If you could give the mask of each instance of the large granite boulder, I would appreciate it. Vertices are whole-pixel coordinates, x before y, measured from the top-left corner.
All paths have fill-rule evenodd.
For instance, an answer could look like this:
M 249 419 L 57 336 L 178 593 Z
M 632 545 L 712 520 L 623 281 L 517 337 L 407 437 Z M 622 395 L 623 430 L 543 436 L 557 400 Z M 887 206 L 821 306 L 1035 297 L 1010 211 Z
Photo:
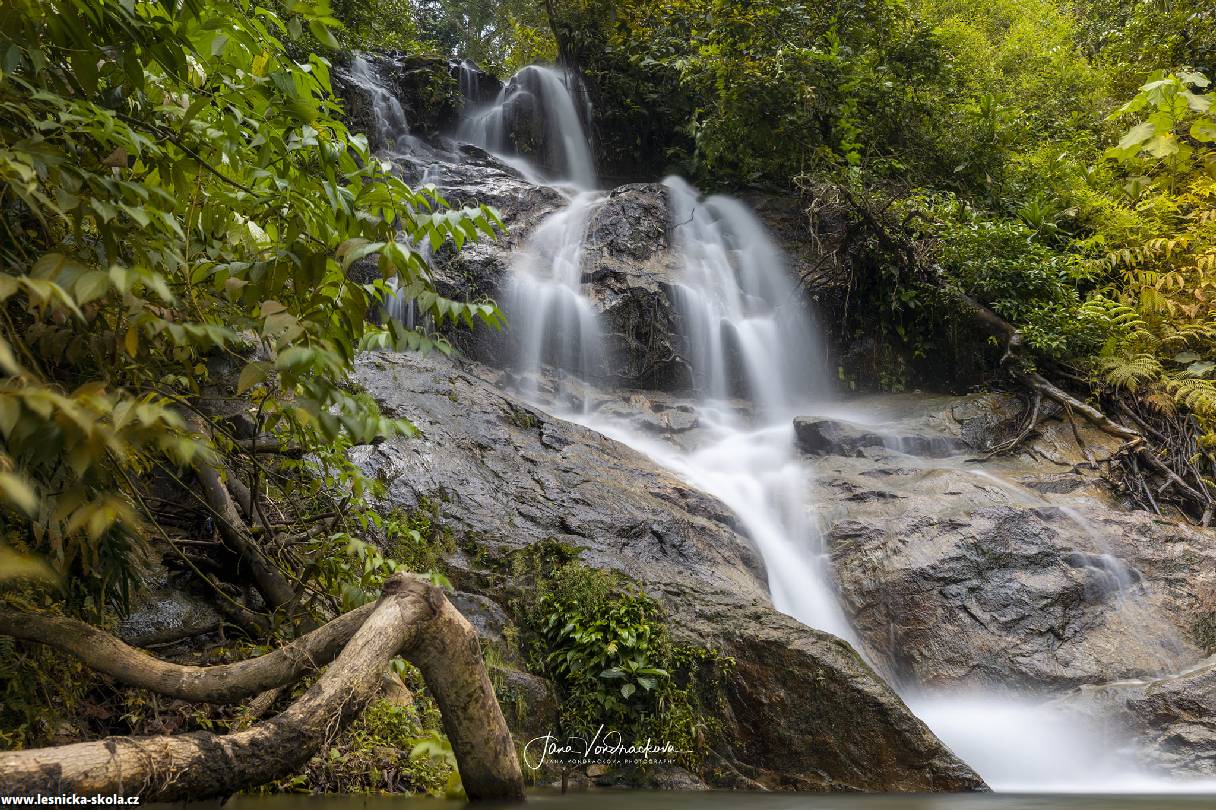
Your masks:
M 727 683 L 721 738 L 710 741 L 717 758 L 701 777 L 721 786 L 874 790 L 958 790 L 982 787 L 979 777 L 947 750 L 843 641 L 804 626 L 772 609 L 759 556 L 738 530 L 736 519 L 722 504 L 684 484 L 637 453 L 594 432 L 523 405 L 491 384 L 495 374 L 473 364 L 462 368 L 443 358 L 379 353 L 360 359 L 355 379 L 388 413 L 413 419 L 423 435 L 353 449 L 352 460 L 384 482 L 390 504 L 408 507 L 425 497 L 442 503 L 442 519 L 457 534 L 459 550 L 448 561 L 456 587 L 496 599 L 505 589 L 501 572 L 482 570 L 481 553 L 500 554 L 552 539 L 582 548 L 585 564 L 620 571 L 638 582 L 667 608 L 674 636 L 718 648 L 738 661 Z
M 938 453 L 901 452 L 891 437 L 907 436 L 910 423 L 937 426 L 936 440 L 958 447 L 989 446 L 1017 412 L 1009 398 L 989 396 L 965 398 L 881 398 L 886 413 L 865 413 L 864 404 L 855 406 L 864 428 L 834 438 L 830 453 L 812 448 L 816 502 L 826 530 L 844 604 L 871 658 L 896 682 L 913 687 L 958 687 L 1042 691 L 1177 671 L 1203 657 L 1197 629 L 1211 612 L 1206 597 L 1216 580 L 1216 547 L 1209 533 L 1166 518 L 1119 508 L 1096 471 L 1090 471 L 1066 420 L 1051 419 L 1024 454 L 987 459 L 962 451 L 952 458 L 934 458 Z M 1103 456 L 1116 448 L 1109 438 L 1082 425 L 1077 428 L 1091 453 Z M 860 434 L 879 437 L 855 453 L 847 440 Z

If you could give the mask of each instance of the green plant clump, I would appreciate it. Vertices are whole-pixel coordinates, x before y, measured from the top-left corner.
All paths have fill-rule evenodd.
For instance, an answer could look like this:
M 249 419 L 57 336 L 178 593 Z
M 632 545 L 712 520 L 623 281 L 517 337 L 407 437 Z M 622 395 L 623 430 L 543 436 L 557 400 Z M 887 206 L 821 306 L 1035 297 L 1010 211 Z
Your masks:
M 591 738 L 602 724 L 606 732 L 618 731 L 624 743 L 671 742 L 686 765 L 697 764 L 716 725 L 722 679 L 734 662 L 715 650 L 673 641 L 661 607 L 625 576 L 587 566 L 577 559 L 577 551 L 556 543 L 541 543 L 518 555 L 531 561 L 526 567 L 539 573 L 534 596 L 513 602 L 523 631 L 525 657 L 530 668 L 553 681 L 559 701 L 558 734 Z

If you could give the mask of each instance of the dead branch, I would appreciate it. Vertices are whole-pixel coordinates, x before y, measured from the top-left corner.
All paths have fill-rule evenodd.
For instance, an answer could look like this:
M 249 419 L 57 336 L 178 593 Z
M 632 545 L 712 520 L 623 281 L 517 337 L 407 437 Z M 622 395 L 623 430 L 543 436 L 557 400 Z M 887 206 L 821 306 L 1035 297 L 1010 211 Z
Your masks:
M 249 565 L 258 588 L 267 604 L 273 610 L 287 605 L 295 599 L 296 593 L 286 578 L 264 554 L 254 539 L 245 523 L 231 494 L 221 480 L 220 471 L 224 471 L 230 480 L 235 476 L 218 463 L 200 459 L 193 466 L 205 500 L 224 539 L 237 554 Z M 193 416 L 189 420 L 193 431 L 204 435 L 208 430 L 200 417 Z

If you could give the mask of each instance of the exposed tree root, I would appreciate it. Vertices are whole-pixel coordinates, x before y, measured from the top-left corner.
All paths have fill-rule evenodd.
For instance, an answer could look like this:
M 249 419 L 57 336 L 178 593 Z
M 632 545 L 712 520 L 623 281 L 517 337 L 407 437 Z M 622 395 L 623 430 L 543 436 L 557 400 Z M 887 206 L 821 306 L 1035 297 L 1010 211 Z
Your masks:
M 189 694 L 229 700 L 280 686 L 316 665 L 310 654 L 331 656 L 340 642 L 349 639 L 327 670 L 305 694 L 278 715 L 237 733 L 222 735 L 201 732 L 172 736 L 121 738 L 0 754 L 0 781 L 6 794 L 122 794 L 148 801 L 182 801 L 226 796 L 292 772 L 303 764 L 362 709 L 381 688 L 389 661 L 399 653 L 417 665 L 440 707 L 467 794 L 473 799 L 521 799 L 524 785 L 511 738 L 488 677 L 474 630 L 435 586 L 400 573 L 386 581 L 380 601 L 339 618 L 279 651 L 241 664 L 207 668 L 181 667 L 157 661 L 97 631 L 79 643 L 70 637 L 78 628 L 69 620 L 6 613 L 0 631 L 44 643 L 78 655 L 124 681 L 178 696 Z M 90 654 L 91 646 L 105 643 L 102 654 Z M 151 678 L 142 671 L 152 663 L 157 674 Z M 225 677 L 237 681 L 239 688 L 224 685 Z
M 77 657 L 92 669 L 110 676 L 128 685 L 148 689 L 163 695 L 189 701 L 224 704 L 235 703 L 271 689 L 295 682 L 305 675 L 331 662 L 371 614 L 374 605 L 368 604 L 342 615 L 314 631 L 262 656 L 229 664 L 207 667 L 185 666 L 163 661 L 124 643 L 112 635 L 89 624 L 72 618 L 0 609 L 0 635 L 41 643 Z

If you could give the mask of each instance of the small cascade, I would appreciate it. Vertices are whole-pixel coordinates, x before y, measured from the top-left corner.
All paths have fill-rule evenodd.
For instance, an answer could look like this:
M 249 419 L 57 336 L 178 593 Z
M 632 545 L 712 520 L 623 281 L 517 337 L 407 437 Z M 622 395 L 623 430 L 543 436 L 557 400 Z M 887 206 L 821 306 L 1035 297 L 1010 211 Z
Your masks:
M 603 356 L 603 342 L 594 306 L 583 290 L 582 267 L 585 234 L 589 217 L 602 202 L 603 192 L 594 191 L 596 177 L 590 148 L 568 79 L 561 70 L 544 66 L 526 66 L 505 84 L 493 103 L 468 110 L 460 126 L 458 136 L 495 154 L 534 183 L 558 182 L 570 203 L 540 223 L 513 259 L 510 278 L 500 297 L 514 349 L 514 367 L 520 373 L 522 393 L 536 397 L 539 376 L 546 367 L 555 370 L 560 379 L 571 378 L 583 381 L 595 379 Z M 519 154 L 512 137 L 526 130 L 531 141 L 542 145 L 542 166 Z M 461 89 L 467 99 L 477 99 L 479 75 L 471 64 L 460 64 Z
M 791 416 L 794 403 L 804 403 L 816 393 L 826 391 L 817 335 L 785 267 L 784 257 L 754 213 L 739 200 L 719 195 L 700 200 L 697 191 L 681 178 L 671 176 L 664 181 L 670 203 L 672 228 L 681 260 L 681 274 L 675 297 L 699 390 L 709 399 L 746 398 L 763 414 Z
M 460 138 L 481 147 L 505 160 L 534 182 L 565 181 L 582 190 L 593 189 L 596 184 L 594 161 L 571 85 L 574 81 L 562 70 L 550 66 L 533 65 L 521 69 L 505 85 L 494 102 L 465 115 L 458 133 Z M 532 161 L 520 153 L 519 140 L 538 146 L 539 152 Z M 477 98 L 467 92 L 465 98 Z
M 372 64 L 362 55 L 354 54 L 344 78 L 361 89 L 371 101 L 373 136 L 372 145 L 395 154 L 396 158 L 404 160 L 406 152 L 423 153 L 420 142 L 410 135 L 407 121 L 401 104 L 387 88 Z M 382 303 L 384 316 L 411 329 L 419 327 L 414 299 L 399 294 L 397 278 L 387 281 L 391 290 Z M 419 186 L 435 182 L 439 176 L 438 165 L 431 164 L 423 173 Z M 410 246 L 422 253 L 423 259 L 429 264 L 432 250 L 429 240 L 423 240 L 421 244 Z M 399 231 L 398 241 L 406 239 Z
M 474 63 L 468 60 L 462 60 L 457 64 L 458 85 L 462 98 L 475 101 L 481 98 L 481 73 Z
M 370 62 L 363 55 L 355 54 L 352 58 L 348 69 L 344 74 L 344 78 L 367 94 L 371 104 L 373 132 L 368 134 L 373 135 L 372 146 L 378 148 L 387 149 L 391 151 L 406 148 L 410 129 L 403 109 L 397 98 L 386 88 Z
M 582 261 L 587 220 L 602 200 L 602 195 L 589 191 L 576 194 L 568 206 L 545 219 L 538 227 L 515 258 L 503 302 L 516 351 L 515 363 L 523 378 L 524 395 L 535 396 L 537 376 L 545 365 L 585 382 L 594 379 L 603 354 L 603 342 L 594 305 L 583 292 Z

